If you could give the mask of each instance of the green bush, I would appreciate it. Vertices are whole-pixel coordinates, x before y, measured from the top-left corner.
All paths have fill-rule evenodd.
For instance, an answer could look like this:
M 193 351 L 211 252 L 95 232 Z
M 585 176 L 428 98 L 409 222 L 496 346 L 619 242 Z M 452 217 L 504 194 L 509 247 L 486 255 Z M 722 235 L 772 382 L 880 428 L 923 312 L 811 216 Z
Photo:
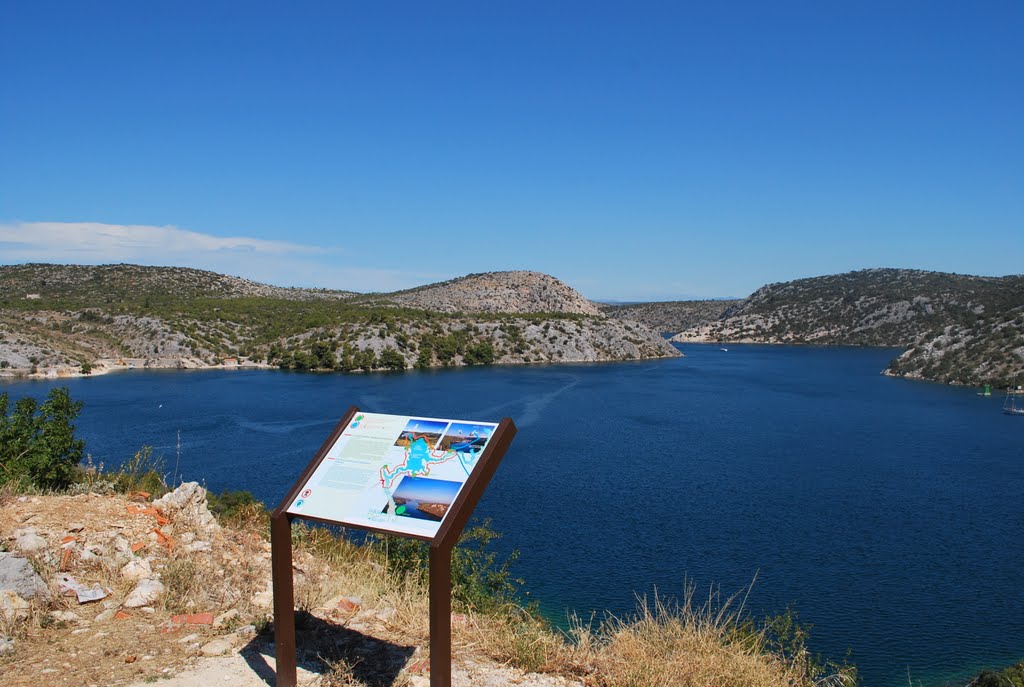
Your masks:
M 394 349 L 387 347 L 381 351 L 378 362 L 380 367 L 393 370 L 404 370 L 406 366 L 404 357 Z
M 502 536 L 493 530 L 489 520 L 465 530 L 452 554 L 451 572 L 453 601 L 463 608 L 485 613 L 498 611 L 513 606 L 518 608 L 518 596 L 522 581 L 513 577 L 509 568 L 519 556 L 517 550 L 501 560 L 490 545 Z M 406 538 L 386 535 L 374 535 L 372 541 L 388 572 L 398 577 L 412 576 L 425 581 L 428 575 L 429 547 L 426 543 Z
M 235 516 L 245 507 L 256 505 L 263 505 L 249 491 L 235 490 L 225 490 L 218 494 L 207 491 L 207 501 L 209 510 L 221 519 L 229 519 Z
M 72 400 L 66 387 L 51 389 L 44 403 L 40 404 L 32 396 L 18 399 L 11 410 L 8 393 L 0 394 L 0 484 L 14 483 L 24 487 L 47 489 L 65 488 L 71 481 L 76 467 L 83 457 L 84 441 L 75 438 L 73 422 L 80 412 L 83 404 Z
M 161 496 L 168 491 L 167 483 L 163 473 L 164 465 L 162 458 L 155 458 L 152 453 L 152 447 L 144 446 L 127 460 L 115 471 L 108 475 L 114 490 L 119 493 L 145 492 L 157 497 Z
M 970 684 L 974 687 L 1024 687 L 1024 661 L 1015 665 L 998 672 L 985 670 Z

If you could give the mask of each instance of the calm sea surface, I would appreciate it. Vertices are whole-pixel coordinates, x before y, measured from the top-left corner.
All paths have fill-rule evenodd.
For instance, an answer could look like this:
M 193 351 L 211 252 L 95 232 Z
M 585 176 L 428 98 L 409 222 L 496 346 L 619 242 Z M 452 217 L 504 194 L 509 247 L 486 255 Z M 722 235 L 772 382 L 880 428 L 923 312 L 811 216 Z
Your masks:
M 513 418 L 521 431 L 477 511 L 505 535 L 503 545 L 522 550 L 516 571 L 552 618 L 604 608 L 621 614 L 635 608 L 635 593 L 679 594 L 686 579 L 704 591 L 717 584 L 727 596 L 756 580 L 746 606 L 754 612 L 777 613 L 791 605 L 812 628 L 812 649 L 839 658 L 849 649 L 867 687 L 919 685 L 956 684 L 983 666 L 1008 664 L 1024 657 L 1024 419 L 1000 413 L 1001 397 L 979 398 L 973 390 L 884 378 L 877 373 L 896 352 L 890 350 L 830 348 L 686 345 L 684 359 L 617 364 L 503 367 L 380 375 L 322 375 L 266 371 L 130 372 L 64 382 L 86 405 L 78 424 L 93 460 L 116 464 L 142 445 L 152 445 L 174 470 L 176 435 L 181 430 L 180 474 L 215 489 L 246 489 L 275 505 L 343 412 L 351 404 L 370 411 L 477 419 Z M 13 396 L 45 394 L 57 382 L 0 383 Z

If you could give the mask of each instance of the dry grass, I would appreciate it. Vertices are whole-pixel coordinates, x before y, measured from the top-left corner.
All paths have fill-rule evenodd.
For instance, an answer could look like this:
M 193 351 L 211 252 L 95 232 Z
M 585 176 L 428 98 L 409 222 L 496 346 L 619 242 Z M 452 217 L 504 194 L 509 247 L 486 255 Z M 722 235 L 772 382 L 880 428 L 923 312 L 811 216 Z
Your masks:
M 626 619 L 609 616 L 599 623 L 574 620 L 568 636 L 529 616 L 473 618 L 462 633 L 461 649 L 483 653 L 490 658 L 528 670 L 576 677 L 595 687 L 809 687 L 818 686 L 847 687 L 855 684 L 855 673 L 838 666 L 822 666 L 812 662 L 800 644 L 791 658 L 773 643 L 765 629 L 758 629 L 746 618 L 738 595 L 723 601 L 715 592 L 699 605 L 694 603 L 693 587 L 688 587 L 681 603 L 641 599 L 636 614 Z

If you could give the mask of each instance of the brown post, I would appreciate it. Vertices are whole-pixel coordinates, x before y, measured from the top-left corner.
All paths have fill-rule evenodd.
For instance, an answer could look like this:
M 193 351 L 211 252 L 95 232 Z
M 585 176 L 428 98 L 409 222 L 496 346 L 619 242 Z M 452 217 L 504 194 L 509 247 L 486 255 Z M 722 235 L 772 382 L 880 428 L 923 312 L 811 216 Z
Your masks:
M 431 545 L 429 552 L 429 619 L 430 641 L 430 687 L 451 687 L 451 660 L 452 656 L 451 641 L 451 558 L 452 550 L 450 546 L 436 546 Z
M 292 564 L 291 519 L 286 513 L 275 513 L 271 518 L 272 568 L 274 612 L 274 631 L 277 687 L 296 687 L 297 677 L 295 621 Z

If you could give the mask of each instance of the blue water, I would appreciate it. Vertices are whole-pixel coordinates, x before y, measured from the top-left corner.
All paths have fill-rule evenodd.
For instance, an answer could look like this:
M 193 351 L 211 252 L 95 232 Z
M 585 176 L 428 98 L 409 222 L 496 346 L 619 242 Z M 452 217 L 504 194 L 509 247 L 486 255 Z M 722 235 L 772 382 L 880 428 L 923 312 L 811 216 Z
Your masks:
M 501 367 L 383 375 L 323 375 L 265 371 L 133 372 L 65 382 L 86 405 L 78 426 L 95 461 L 116 464 L 143 444 L 153 445 L 174 471 L 176 432 L 181 430 L 180 476 L 202 480 L 212 489 L 249 489 L 268 503 L 276 503 L 350 403 L 371 411 L 491 420 L 510 415 L 521 431 L 476 512 L 492 518 L 506 546 L 522 550 L 516 570 L 550 617 L 607 609 L 621 613 L 634 609 L 636 593 L 678 594 L 687 579 L 706 591 L 711 583 L 732 594 L 757 579 L 746 606 L 754 612 L 777 613 L 791 605 L 812 628 L 812 649 L 837 658 L 850 653 L 867 687 L 919 685 L 959 684 L 981 667 L 1008 664 L 1024 657 L 1024 419 L 1000 414 L 1001 397 L 979 398 L 972 390 L 879 376 L 894 350 L 792 347 L 687 345 L 682 359 L 615 364 Z M 55 382 L 19 382 L 0 385 L 13 395 L 44 394 Z

